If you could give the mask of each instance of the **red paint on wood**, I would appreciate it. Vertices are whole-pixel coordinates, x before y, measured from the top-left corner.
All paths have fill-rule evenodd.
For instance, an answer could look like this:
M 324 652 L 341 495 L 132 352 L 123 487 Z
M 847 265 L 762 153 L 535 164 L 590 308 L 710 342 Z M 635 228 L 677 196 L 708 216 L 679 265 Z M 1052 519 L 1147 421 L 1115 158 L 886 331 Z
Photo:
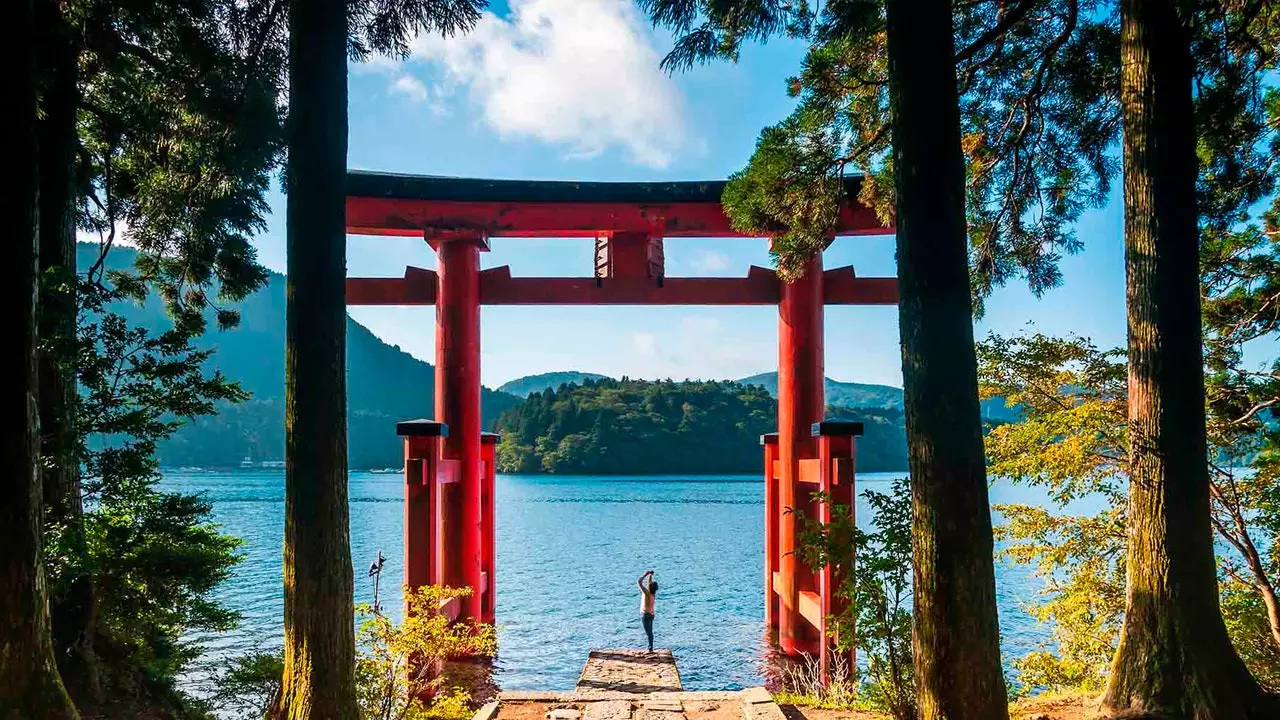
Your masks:
M 799 459 L 798 482 L 816 486 L 821 486 L 823 479 L 823 470 L 821 461 L 816 458 L 811 459 Z
M 480 621 L 492 624 L 496 619 L 496 587 L 495 579 L 496 563 L 495 540 L 495 499 L 494 495 L 495 479 L 495 460 L 496 436 L 482 436 L 482 462 L 481 525 L 480 531 L 482 574 L 484 581 L 481 591 Z
M 823 282 L 822 261 L 819 255 L 809 263 L 803 276 L 794 282 L 783 285 L 781 302 L 779 306 L 778 452 L 781 469 L 779 482 L 780 574 L 779 643 L 784 653 L 793 654 L 799 651 L 808 634 L 801 628 L 799 595 L 808 575 L 795 557 L 797 527 L 794 513 L 804 512 L 807 501 L 801 497 L 799 478 L 799 459 L 816 457 L 816 447 L 811 434 L 812 424 L 821 420 L 824 412 L 823 361 Z
M 458 482 L 441 486 L 443 583 L 451 587 L 469 587 L 474 592 L 460 604 L 462 616 L 478 619 L 482 616 L 481 605 L 482 540 L 481 535 L 482 509 L 480 384 L 479 245 L 474 241 L 450 240 L 439 245 L 436 338 L 436 419 L 448 425 L 450 432 L 443 444 L 445 458 L 458 462 Z
M 765 496 L 765 516 L 764 520 L 765 536 L 764 590 L 765 594 L 765 622 L 768 633 L 777 629 L 777 613 L 778 601 L 774 589 L 774 577 L 778 570 L 778 486 L 776 470 L 777 448 L 777 435 L 764 438 Z
M 405 502 L 404 507 L 405 585 L 415 588 L 435 583 L 434 572 L 436 568 L 433 551 L 436 539 L 433 532 L 436 506 L 434 494 L 436 484 L 432 481 L 435 475 L 435 459 L 438 453 L 437 437 L 406 437 L 404 441 L 405 449 Z
M 502 266 L 481 272 L 481 305 L 777 305 L 781 299 L 781 284 L 773 271 L 752 266 L 746 278 L 665 278 L 661 286 L 651 277 L 584 278 L 512 277 L 508 266 Z M 419 271 L 422 275 L 411 278 L 348 278 L 347 283 L 348 305 L 430 305 L 435 303 L 436 291 L 434 273 Z M 850 271 L 831 277 L 829 286 L 825 281 L 824 303 L 831 305 L 896 305 L 898 296 L 896 278 L 856 278 Z
M 744 237 L 730 223 L 719 202 L 696 202 L 664 204 L 591 202 L 534 203 L 471 202 L 366 197 L 348 197 L 346 201 L 346 224 L 348 233 L 362 235 L 420 236 L 427 230 L 439 232 L 462 232 L 489 237 L 596 237 L 599 232 L 639 232 L 665 237 Z M 836 235 L 876 235 L 891 234 L 868 208 L 857 204 L 842 208 Z

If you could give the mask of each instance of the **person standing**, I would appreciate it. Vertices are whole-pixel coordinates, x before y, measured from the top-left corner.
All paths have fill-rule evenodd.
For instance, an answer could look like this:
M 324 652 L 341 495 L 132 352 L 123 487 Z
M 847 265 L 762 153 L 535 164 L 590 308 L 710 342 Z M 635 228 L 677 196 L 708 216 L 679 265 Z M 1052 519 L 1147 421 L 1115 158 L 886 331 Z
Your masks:
M 658 583 L 653 579 L 654 571 L 648 569 L 637 581 L 641 594 L 642 624 L 647 637 L 649 651 L 653 652 L 653 625 L 655 610 L 655 599 L 658 589 Z

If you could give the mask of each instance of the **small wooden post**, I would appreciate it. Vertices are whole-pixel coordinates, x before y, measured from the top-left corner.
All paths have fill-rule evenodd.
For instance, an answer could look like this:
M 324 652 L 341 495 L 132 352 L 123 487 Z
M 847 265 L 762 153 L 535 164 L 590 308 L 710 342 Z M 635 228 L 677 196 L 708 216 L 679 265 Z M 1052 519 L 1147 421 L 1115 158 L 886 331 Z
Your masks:
M 832 523 L 832 506 L 841 505 L 848 507 L 852 518 L 856 520 L 856 508 L 854 490 L 854 438 L 863 434 L 863 423 L 841 420 L 828 420 L 812 424 L 812 435 L 819 441 L 819 458 L 821 465 L 821 491 L 830 501 L 820 503 L 818 509 L 819 521 L 825 525 Z M 829 683 L 833 652 L 840 638 L 828 625 L 828 617 L 844 612 L 848 601 L 835 593 L 853 569 L 829 563 L 820 570 L 818 581 L 821 610 L 820 647 L 820 666 L 823 683 Z M 855 671 L 856 649 L 851 647 L 848 654 L 849 670 Z
M 436 533 L 439 513 L 437 471 L 439 465 L 441 440 L 448 436 L 448 426 L 443 423 L 421 419 L 399 422 L 396 427 L 397 435 L 404 438 L 405 454 L 404 554 L 405 562 L 405 585 L 414 588 L 437 583 L 439 579 L 439 551 Z
M 779 525 L 777 461 L 778 457 L 778 436 L 776 432 L 760 436 L 760 442 L 764 449 L 765 507 L 765 540 L 764 545 L 765 553 L 764 572 L 765 618 L 766 628 L 771 640 L 778 627 L 778 599 L 774 586 L 774 576 L 779 570 L 778 543 Z
M 480 622 L 492 624 L 496 619 L 496 593 L 495 572 L 496 568 L 495 521 L 495 456 L 496 446 L 500 439 L 496 433 L 482 433 L 482 463 L 481 538 L 482 586 Z

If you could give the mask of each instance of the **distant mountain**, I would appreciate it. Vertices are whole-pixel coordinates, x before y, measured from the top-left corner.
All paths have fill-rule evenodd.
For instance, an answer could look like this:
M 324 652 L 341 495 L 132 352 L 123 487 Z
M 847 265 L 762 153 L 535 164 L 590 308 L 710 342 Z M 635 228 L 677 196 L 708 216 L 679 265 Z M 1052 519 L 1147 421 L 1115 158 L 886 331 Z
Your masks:
M 902 389 L 884 385 L 843 382 L 825 378 L 825 399 L 828 404 L 854 408 L 878 408 L 903 410 Z M 778 381 L 778 376 L 776 372 L 757 374 L 737 381 L 738 383 L 763 387 L 776 398 Z
M 255 462 L 284 458 L 285 277 L 272 272 L 267 286 L 238 305 L 242 324 L 230 331 L 217 331 L 215 323 L 197 345 L 217 348 L 207 365 L 240 382 L 254 397 L 248 402 L 223 408 L 219 414 L 185 426 L 159 448 L 161 462 L 170 466 L 228 467 L 237 465 L 247 457 Z M 348 317 L 347 332 L 349 466 L 355 469 L 399 467 L 403 464 L 402 441 L 394 435 L 397 420 L 434 416 L 434 367 L 377 338 L 371 331 Z M 159 299 L 152 296 L 145 305 L 119 304 L 110 308 L 136 324 L 158 331 L 172 326 Z M 482 408 L 485 427 L 520 400 L 512 395 L 483 389 Z M 109 269 L 132 268 L 134 254 L 128 248 L 117 248 L 109 256 Z M 83 269 L 96 258 L 97 245 L 80 245 L 77 259 Z
M 825 399 L 827 404 L 849 408 L 893 409 L 901 411 L 904 407 L 903 392 L 901 388 L 885 385 L 842 382 L 825 378 Z M 1020 418 L 1020 412 L 1015 408 L 1009 407 L 1003 398 L 992 398 L 981 403 L 984 420 L 1000 422 L 1017 422 Z M 770 394 L 777 397 L 777 372 L 759 374 L 741 379 L 740 383 L 764 387 Z
M 510 381 L 498 387 L 497 391 L 506 393 L 523 398 L 535 393 L 539 393 L 548 389 L 555 390 L 566 384 L 573 385 L 580 385 L 587 380 L 594 380 L 611 379 L 606 376 L 598 374 L 575 371 L 558 371 L 526 376 Z

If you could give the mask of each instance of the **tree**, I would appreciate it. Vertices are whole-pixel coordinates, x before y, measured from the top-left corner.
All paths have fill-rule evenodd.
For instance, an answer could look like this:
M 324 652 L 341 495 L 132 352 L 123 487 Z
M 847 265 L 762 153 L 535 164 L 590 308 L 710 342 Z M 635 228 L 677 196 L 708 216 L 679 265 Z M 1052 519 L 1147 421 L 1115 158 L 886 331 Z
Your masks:
M 41 190 L 39 356 L 39 412 L 41 429 L 42 477 L 47 533 L 60 537 L 65 549 L 75 557 L 86 554 L 75 420 L 77 398 L 74 359 L 77 313 L 75 242 L 78 216 L 79 184 L 77 180 L 77 117 L 79 102 L 79 53 L 75 27 L 54 2 L 38 0 L 40 58 L 44 83 L 39 136 Z M 55 650 L 64 679 L 74 697 L 80 693 L 100 701 L 101 685 L 94 645 L 97 628 L 97 596 L 90 575 L 72 575 L 66 584 L 53 583 L 51 590 L 51 625 Z
M 277 715 L 282 718 L 358 718 L 354 680 L 353 575 L 349 544 L 349 513 L 347 495 L 345 384 L 345 185 L 347 138 L 347 3 L 343 0 L 289 3 L 289 116 L 286 180 L 287 209 L 286 484 L 284 567 L 284 681 Z
M 272 65 L 282 52 L 252 45 L 259 31 L 242 20 L 256 3 L 210 0 L 176 6 L 164 4 L 40 0 L 36 3 L 42 74 L 40 148 L 42 228 L 41 233 L 40 410 L 44 450 L 42 465 L 47 512 L 45 540 L 55 654 L 71 695 L 85 708 L 101 702 L 104 680 L 96 645 L 106 641 L 115 655 L 106 682 L 131 685 L 141 672 L 167 694 L 185 653 L 158 649 L 191 626 L 154 616 L 129 628 L 137 634 L 126 638 L 108 607 L 121 609 L 130 603 L 100 595 L 98 583 L 112 578 L 89 541 L 89 524 L 111 517 L 118 508 L 98 500 L 91 515 L 84 512 L 85 484 L 127 486 L 133 515 L 153 523 L 151 538 L 197 528 L 206 512 L 150 490 L 156 473 L 145 457 L 117 465 L 112 479 L 81 478 L 80 467 L 96 463 L 84 440 L 96 430 L 76 425 L 94 410 L 82 406 L 77 394 L 77 373 L 103 357 L 80 343 L 79 331 L 89 330 L 92 342 L 103 325 L 76 325 L 79 312 L 101 312 L 105 303 L 127 296 L 141 300 L 147 285 L 160 293 L 187 339 L 205 330 L 207 310 L 219 300 L 239 300 L 265 282 L 265 270 L 257 264 L 247 236 L 263 227 L 267 179 L 280 154 L 280 115 Z M 82 293 L 77 292 L 75 240 L 77 228 L 98 233 L 102 246 Z M 114 242 L 126 232 L 140 250 L 134 273 L 116 272 L 107 284 L 104 263 Z M 186 573 L 134 576 L 157 597 L 188 583 L 200 584 L 204 563 L 194 563 Z M 116 429 L 129 436 L 155 419 L 142 408 L 132 422 L 117 423 Z M 223 558 L 218 535 L 210 532 L 207 558 Z M 182 355 L 172 336 L 149 350 Z M 235 313 L 216 312 L 219 327 L 235 325 Z M 181 600 L 165 616 L 192 618 Z M 133 381 L 142 385 L 166 381 L 153 375 Z M 123 393 L 107 401 L 131 407 Z M 149 341 L 135 335 L 137 352 Z M 121 646 L 148 651 L 120 654 Z M 144 655 L 152 665 L 130 664 Z
M 180 691 L 176 681 L 203 649 L 191 636 L 196 632 L 228 630 L 239 618 L 216 601 L 213 592 L 239 560 L 239 540 L 223 535 L 211 520 L 212 506 L 199 496 L 157 489 L 161 477 L 155 446 L 191 419 L 214 413 L 215 404 L 241 402 L 246 394 L 219 373 L 204 369 L 212 350 L 195 350 L 190 329 L 182 323 L 157 334 L 129 324 L 112 306 L 117 303 L 143 301 L 111 285 L 96 271 L 79 280 L 80 317 L 70 358 L 61 361 L 75 368 L 79 395 L 74 407 L 74 456 L 80 464 L 77 501 L 83 509 L 73 534 L 66 525 L 52 525 L 45 544 L 50 587 L 66 589 L 87 578 L 95 589 L 93 644 L 102 698 L 84 692 L 84 667 L 60 658 L 78 705 L 84 713 L 180 715 L 195 704 Z
M 347 479 L 345 353 L 345 195 L 347 136 L 347 53 L 362 58 L 372 52 L 407 54 L 409 38 L 420 32 L 451 33 L 471 27 L 479 17 L 479 0 L 423 0 L 399 4 L 319 0 L 288 3 L 289 81 L 288 157 L 286 166 L 288 283 L 286 346 L 286 485 L 284 568 L 284 677 L 281 696 L 272 713 L 283 718 L 357 718 L 353 625 L 353 573 L 350 555 Z
M 1121 3 L 1123 70 L 1126 286 L 1129 339 L 1129 496 L 1126 612 L 1102 707 L 1111 713 L 1138 712 L 1175 717 L 1219 718 L 1272 716 L 1273 711 L 1230 643 L 1219 608 L 1210 513 L 1199 281 L 1196 133 L 1192 88 L 1194 69 L 1189 18 L 1172 3 L 1126 0 Z
M 954 59 L 954 36 L 950 3 L 942 0 L 921 3 L 887 0 L 885 17 L 894 166 L 904 397 L 913 501 L 914 652 L 919 710 L 921 718 L 1006 718 L 1007 702 L 1000 659 L 995 592 L 992 530 L 982 443 L 966 248 L 965 183 Z
M 357 683 L 360 708 L 363 720 L 463 720 L 472 716 L 471 695 L 465 688 L 446 684 L 447 676 L 434 672 L 448 661 L 464 658 L 492 657 L 496 651 L 496 632 L 493 626 L 472 621 L 454 622 L 435 610 L 444 603 L 467 597 L 472 591 L 468 588 L 448 588 L 433 586 L 414 588 L 405 586 L 405 617 L 398 625 L 376 608 L 366 604 L 356 607 L 360 620 L 360 655 L 357 665 Z M 431 697 L 429 705 L 422 701 Z
M 981 396 L 1002 397 L 1018 409 L 1022 421 L 992 427 L 986 439 L 990 473 L 1011 482 L 1044 488 L 1050 505 L 1009 504 L 995 507 L 1004 519 L 997 536 L 1006 541 L 1002 553 L 1017 563 L 1031 565 L 1045 582 L 1040 601 L 1030 608 L 1034 618 L 1053 625 L 1052 643 L 1013 661 L 1024 690 L 1099 694 L 1105 687 L 1124 615 L 1128 510 L 1126 495 L 1129 474 L 1127 360 L 1124 349 L 1100 350 L 1084 338 L 1055 338 L 1033 334 L 1011 338 L 991 336 L 979 344 Z M 1211 414 L 1208 452 L 1213 526 L 1220 544 L 1216 558 L 1221 585 L 1220 601 L 1232 642 L 1254 675 L 1270 689 L 1280 688 L 1280 645 L 1269 627 L 1280 564 L 1258 548 L 1274 548 L 1280 521 L 1274 499 L 1279 485 L 1266 450 L 1275 434 L 1262 423 L 1253 426 L 1251 439 L 1242 443 L 1240 413 L 1219 415 L 1220 405 Z M 1222 303 L 1243 297 L 1206 283 L 1207 303 Z M 1205 388 L 1211 396 L 1225 390 L 1216 378 L 1209 378 Z M 1209 356 L 1217 353 L 1223 340 L 1211 336 Z M 1273 252 L 1253 258 L 1274 264 Z M 1213 264 L 1206 263 L 1205 278 L 1214 278 Z
M 829 524 L 798 516 L 797 553 L 800 559 L 815 572 L 827 566 L 848 568 L 834 594 L 845 601 L 843 610 L 827 619 L 839 638 L 840 651 L 855 648 L 866 660 L 866 675 L 858 668 L 853 669 L 860 681 L 858 704 L 887 714 L 894 720 L 915 720 L 917 713 L 912 656 L 912 615 L 907 608 L 912 592 L 912 502 L 908 479 L 895 480 L 889 493 L 867 490 L 862 493 L 871 509 L 873 531 L 859 530 L 851 506 L 833 504 Z M 824 494 L 821 501 L 830 501 Z
M 0 458 L 6 475 L 0 505 L 0 526 L 6 528 L 7 538 L 0 548 L 0 710 L 6 717 L 78 718 L 57 671 L 52 647 L 42 555 L 43 506 L 39 467 L 40 440 L 37 401 L 38 386 L 36 361 L 40 224 L 39 203 L 39 159 L 37 151 L 37 76 L 34 11 L 32 0 L 20 0 L 5 4 L 4 20 L 15 36 L 7 45 L 4 95 L 10 105 L 7 153 L 10 182 L 4 193 L 5 238 L 10 238 L 12 257 L 3 297 L 6 310 L 0 332 L 5 337 L 6 375 L 3 385 L 4 428 Z
M 781 275 L 788 277 L 825 246 L 844 195 L 843 173 L 850 166 L 866 171 L 858 197 L 897 227 L 907 431 L 915 498 L 916 586 L 916 673 L 922 712 L 927 717 L 1003 716 L 1006 711 L 998 648 L 990 519 L 985 486 L 969 292 L 979 301 L 993 286 L 1022 275 L 1037 294 L 1059 282 L 1059 254 L 1079 249 L 1069 224 L 1085 208 L 1103 202 L 1114 167 L 1105 150 L 1116 133 L 1114 31 L 1096 11 L 1105 2 L 984 2 L 913 6 L 908 29 L 903 5 L 862 0 L 829 3 L 816 20 L 807 3 L 651 0 L 650 15 L 683 35 L 665 61 L 675 68 L 717 56 L 735 57 L 742 42 L 784 32 L 812 40 L 802 72 L 788 87 L 800 106 L 789 118 L 763 132 L 748 168 L 733 177 L 724 197 L 729 218 L 743 232 L 771 234 Z

